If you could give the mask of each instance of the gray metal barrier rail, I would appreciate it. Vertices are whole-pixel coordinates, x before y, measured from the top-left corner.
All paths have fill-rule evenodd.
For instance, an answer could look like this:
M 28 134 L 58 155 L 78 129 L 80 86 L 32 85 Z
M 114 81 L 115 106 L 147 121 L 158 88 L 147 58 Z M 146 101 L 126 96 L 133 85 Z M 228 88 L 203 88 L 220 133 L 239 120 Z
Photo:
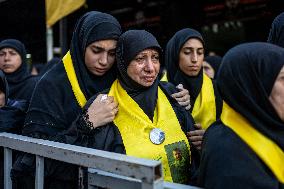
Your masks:
M 44 183 L 44 158 L 48 158 L 77 165 L 83 167 L 88 167 L 88 188 L 94 188 L 95 186 L 104 187 L 115 189 L 129 188 L 154 189 L 197 189 L 197 187 L 183 185 L 164 182 L 162 176 L 162 164 L 158 161 L 136 158 L 120 154 L 72 145 L 45 140 L 32 138 L 24 136 L 7 133 L 0 133 L 0 146 L 4 147 L 4 189 L 12 189 L 12 183 L 10 177 L 10 172 L 12 165 L 12 150 L 16 150 L 36 155 L 36 168 L 35 189 L 43 189 Z

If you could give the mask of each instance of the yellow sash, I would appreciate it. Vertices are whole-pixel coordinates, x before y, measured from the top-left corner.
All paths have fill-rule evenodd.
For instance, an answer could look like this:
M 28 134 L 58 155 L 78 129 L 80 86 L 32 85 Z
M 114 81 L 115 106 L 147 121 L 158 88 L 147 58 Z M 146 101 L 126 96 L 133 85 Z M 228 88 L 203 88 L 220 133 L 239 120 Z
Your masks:
M 162 81 L 168 81 L 167 75 L 167 71 L 165 71 L 161 79 L 159 80 Z
M 188 182 L 188 174 L 190 162 L 190 147 L 187 138 L 182 130 L 174 111 L 166 96 L 159 87 L 158 90 L 158 96 L 157 103 L 154 114 L 153 123 L 139 106 L 127 93 L 121 86 L 117 79 L 112 85 L 109 94 L 111 97 L 112 95 L 119 105 L 119 110 L 113 122 L 118 128 L 121 134 L 124 145 L 126 150 L 126 154 L 132 156 L 149 159 L 160 160 L 162 163 L 164 171 L 164 178 L 166 181 L 173 182 L 184 183 Z M 153 128 L 158 128 L 165 132 L 165 141 L 161 144 L 154 144 L 150 141 L 149 136 L 150 133 Z M 178 151 L 180 155 L 176 155 Z
M 228 105 L 224 101 L 223 108 L 221 116 L 221 119 L 224 124 L 231 129 L 249 146 L 270 169 L 281 183 L 284 183 L 284 168 L 283 164 L 284 160 L 284 153 L 280 147 L 275 143 L 267 137 L 263 135 L 253 127 L 250 124 L 244 117 L 234 110 Z
M 196 123 L 200 123 L 203 129 L 207 129 L 212 123 L 216 121 L 216 108 L 214 90 L 212 80 L 205 74 L 203 74 L 203 82 L 201 90 L 194 104 L 193 110 L 192 111 L 192 115 Z
M 71 85 L 72 89 L 77 101 L 82 108 L 86 103 L 87 102 L 86 98 L 80 88 L 76 75 L 73 65 L 72 60 L 70 53 L 70 51 L 68 51 L 66 55 L 63 58 L 63 62 L 65 70 L 67 74 L 67 76 Z

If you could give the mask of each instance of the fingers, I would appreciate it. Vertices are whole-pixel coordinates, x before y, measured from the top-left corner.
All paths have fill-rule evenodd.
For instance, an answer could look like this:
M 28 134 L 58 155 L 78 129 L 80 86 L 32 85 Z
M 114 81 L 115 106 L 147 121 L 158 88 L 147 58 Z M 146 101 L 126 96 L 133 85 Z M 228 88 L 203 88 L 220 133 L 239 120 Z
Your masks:
M 113 116 L 115 116 L 117 114 L 118 110 L 118 106 L 114 108 L 113 108 L 111 112 L 112 112 Z
M 110 104 L 110 103 L 114 102 L 114 97 L 112 96 L 107 96 L 106 100 L 104 101 L 108 104 Z
M 188 107 L 190 104 L 190 100 L 182 101 L 177 100 L 180 105 L 183 106 Z
M 188 90 L 184 89 L 182 91 L 175 93 L 171 95 L 173 98 L 181 98 L 187 96 L 187 99 L 189 97 L 189 93 Z
M 190 110 L 191 107 L 190 100 L 189 103 L 185 108 L 186 110 Z
M 203 136 L 205 132 L 205 130 L 199 129 L 201 130 L 197 130 L 191 131 L 187 133 L 189 137 L 190 136 Z
M 176 87 L 177 89 L 182 90 L 184 89 L 183 84 L 178 84 Z
M 202 129 L 202 127 L 200 123 L 196 123 L 195 125 L 194 123 L 194 127 L 197 129 Z
M 191 136 L 187 138 L 192 142 L 194 142 L 201 141 L 202 143 L 203 136 Z
M 96 102 L 100 102 L 102 98 L 103 95 L 106 95 L 104 94 L 99 94 L 96 98 L 93 103 Z

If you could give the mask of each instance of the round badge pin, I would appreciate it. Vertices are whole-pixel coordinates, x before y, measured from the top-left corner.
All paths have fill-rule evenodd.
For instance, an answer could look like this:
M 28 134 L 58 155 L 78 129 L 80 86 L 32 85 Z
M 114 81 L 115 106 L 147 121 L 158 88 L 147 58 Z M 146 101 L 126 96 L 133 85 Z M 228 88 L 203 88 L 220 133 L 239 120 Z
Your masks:
M 151 130 L 149 135 L 150 141 L 154 144 L 158 144 L 156 145 L 163 143 L 165 139 L 165 134 L 162 130 L 158 128 L 155 128 Z

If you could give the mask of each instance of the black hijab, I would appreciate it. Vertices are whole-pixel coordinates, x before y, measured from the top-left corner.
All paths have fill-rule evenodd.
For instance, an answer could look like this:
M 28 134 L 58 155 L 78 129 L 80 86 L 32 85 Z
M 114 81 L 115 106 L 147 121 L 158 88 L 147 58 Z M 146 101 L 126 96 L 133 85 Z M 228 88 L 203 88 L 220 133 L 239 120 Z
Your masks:
M 142 51 L 146 49 L 152 48 L 158 50 L 160 56 L 162 51 L 162 50 L 159 44 L 154 36 L 150 33 L 144 30 L 129 30 L 121 35 L 118 41 L 117 50 L 116 49 L 117 64 L 119 73 L 118 78 L 122 86 L 133 99 L 140 107 L 149 118 L 151 120 L 153 120 L 154 112 L 156 104 L 157 98 L 158 82 L 158 76 L 152 86 L 148 87 L 145 87 L 139 84 L 130 78 L 127 73 L 127 68 L 132 60 Z
M 85 95 L 87 99 L 88 99 L 95 94 L 104 90 L 110 87 L 112 83 L 116 78 L 116 70 L 115 65 L 106 73 L 102 76 L 98 77 L 89 72 L 85 64 L 85 51 L 88 45 L 96 41 L 102 40 L 111 39 L 117 40 L 121 33 L 121 28 L 119 22 L 112 16 L 108 14 L 95 11 L 91 11 L 82 16 L 77 23 L 72 38 L 70 51 L 76 75 L 81 89 Z
M 167 71 L 167 75 L 168 81 L 173 83 L 173 84 L 177 85 L 181 83 L 185 88 L 189 90 L 191 99 L 191 102 L 193 105 L 202 87 L 203 77 L 203 69 L 201 69 L 197 76 L 193 77 L 188 76 L 180 70 L 179 65 L 179 55 L 180 51 L 185 43 L 191 38 L 195 38 L 201 41 L 204 48 L 204 41 L 201 34 L 197 31 L 193 29 L 187 28 L 186 28 L 179 31 L 171 38 L 167 44 L 166 48 L 165 57 L 165 63 Z
M 269 35 L 268 40 L 267 42 L 278 45 L 279 46 L 284 48 L 284 12 L 283 12 L 275 18 L 272 24 Z
M 253 127 L 274 141 L 284 150 L 284 123 L 281 121 L 269 100 L 270 93 L 277 77 L 284 64 L 284 49 L 274 45 L 266 43 L 254 42 L 256 43 L 249 43 L 236 46 L 227 52 L 223 59 L 218 76 L 218 80 L 217 85 L 221 95 L 226 103 L 243 116 L 251 123 Z
M 15 39 L 7 39 L 0 42 L 0 49 L 7 48 L 11 48 L 17 51 L 19 54 L 21 58 L 22 62 L 20 66 L 16 71 L 12 73 L 6 74 L 6 78 L 8 82 L 10 91 L 9 94 L 9 98 L 14 99 L 19 99 L 30 100 L 33 90 L 37 81 L 37 78 L 33 76 L 29 73 L 29 71 L 26 59 L 26 50 L 24 44 L 19 41 Z

